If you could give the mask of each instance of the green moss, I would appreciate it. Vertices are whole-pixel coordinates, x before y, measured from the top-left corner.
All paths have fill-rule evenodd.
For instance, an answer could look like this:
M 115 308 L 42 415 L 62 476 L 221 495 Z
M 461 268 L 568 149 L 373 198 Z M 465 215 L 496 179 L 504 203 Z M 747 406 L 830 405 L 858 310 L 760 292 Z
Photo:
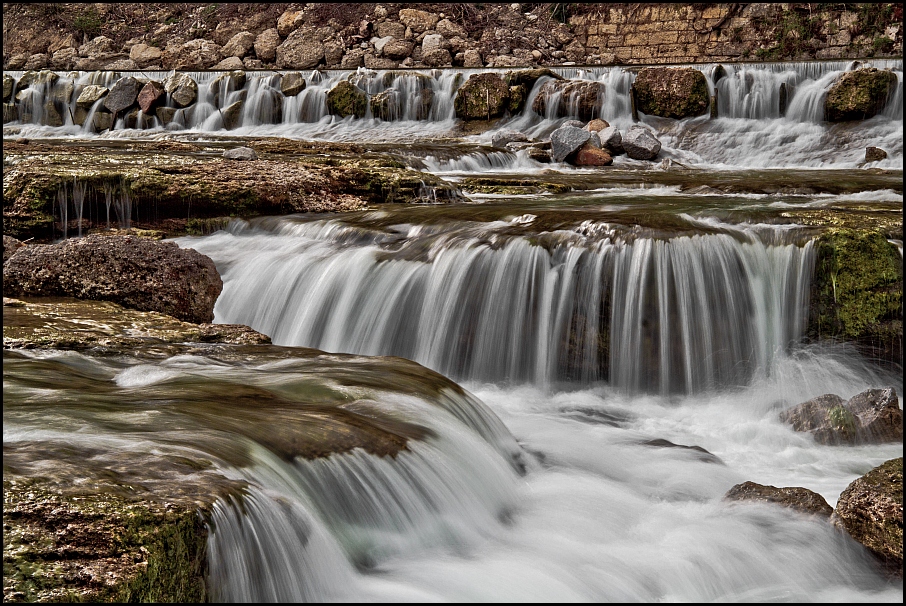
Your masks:
M 342 81 L 328 92 L 326 97 L 328 110 L 330 114 L 345 117 L 352 115 L 358 118 L 364 117 L 367 111 L 368 102 L 366 93 L 348 81 Z
M 850 439 L 855 435 L 856 425 L 854 415 L 842 405 L 838 405 L 829 409 L 827 413 L 827 419 L 833 429 L 842 434 L 845 439 Z
M 898 80 L 891 70 L 878 70 L 874 68 L 866 68 L 844 74 L 831 88 L 826 97 L 825 106 L 825 119 L 834 122 L 866 119 L 872 117 L 882 110 Z
M 701 115 L 707 111 L 710 101 L 706 79 L 700 71 L 689 68 L 646 68 L 641 70 L 633 85 L 633 89 L 638 110 L 646 114 L 679 119 Z

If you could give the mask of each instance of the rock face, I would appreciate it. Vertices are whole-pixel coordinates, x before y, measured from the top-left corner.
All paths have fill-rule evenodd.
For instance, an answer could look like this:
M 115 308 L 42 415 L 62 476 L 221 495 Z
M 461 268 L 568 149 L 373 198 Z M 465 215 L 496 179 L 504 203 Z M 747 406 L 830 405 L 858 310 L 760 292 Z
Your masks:
M 464 120 L 489 120 L 503 116 L 509 97 L 509 88 L 502 78 L 496 73 L 483 73 L 470 76 L 469 80 L 460 87 L 454 100 L 454 107 L 457 117 Z
M 213 306 L 222 289 L 222 281 L 212 261 L 207 257 L 191 249 L 182 249 L 172 242 L 154 241 L 133 236 L 112 236 L 92 235 L 84 238 L 67 240 L 59 244 L 28 246 L 3 265 L 4 294 L 27 296 L 67 296 L 86 299 L 113 301 L 126 307 L 147 311 L 158 311 L 186 321 L 210 323 L 213 319 Z
M 572 154 L 581 148 L 591 138 L 591 133 L 586 130 L 572 126 L 562 126 L 556 130 L 551 134 L 552 158 L 555 162 L 561 162 L 565 160 Z
M 648 129 L 640 126 L 632 126 L 622 138 L 621 143 L 626 154 L 631 158 L 641 160 L 650 160 L 656 157 L 661 148 L 661 144 L 651 133 Z
M 342 81 L 329 90 L 326 96 L 329 114 L 345 117 L 352 115 L 357 118 L 361 118 L 366 114 L 368 101 L 366 93 L 348 81 Z
M 543 116 L 557 117 L 576 116 L 583 122 L 587 122 L 597 116 L 605 91 L 605 85 L 599 82 L 585 81 L 553 80 L 544 83 L 539 90 L 532 104 L 532 110 Z
M 777 487 L 758 484 L 750 481 L 733 486 L 725 495 L 724 499 L 730 501 L 752 501 L 778 504 L 809 515 L 814 515 L 829 518 L 833 512 L 833 508 L 829 505 L 821 495 L 805 488 L 799 487 Z
M 651 115 L 677 119 L 681 119 L 705 114 L 709 107 L 709 97 L 706 78 L 701 71 L 691 68 L 643 68 L 638 74 L 633 86 L 638 111 Z
M 792 424 L 794 431 L 804 431 L 812 433 L 817 442 L 830 445 L 894 442 L 902 439 L 902 412 L 899 408 L 896 394 L 894 388 L 866 390 L 847 401 L 835 394 L 825 394 L 802 403 L 780 413 L 780 420 Z
M 888 574 L 895 578 L 903 578 L 903 458 L 899 457 L 886 462 L 851 483 L 841 494 L 831 518 L 832 523 L 847 532 L 879 559 Z
M 881 111 L 886 103 L 889 96 L 897 84 L 897 77 L 891 70 L 879 70 L 875 68 L 863 68 L 843 74 L 828 92 L 825 101 L 825 120 L 832 122 L 867 119 L 875 115 Z
M 22 242 L 10 236 L 3 234 L 3 263 L 5 264 L 10 257 L 12 257 L 15 252 L 24 245 Z
M 108 94 L 104 102 L 105 107 L 111 112 L 115 114 L 132 106 L 135 102 L 142 87 L 141 83 L 133 77 L 126 77 L 118 80 Z

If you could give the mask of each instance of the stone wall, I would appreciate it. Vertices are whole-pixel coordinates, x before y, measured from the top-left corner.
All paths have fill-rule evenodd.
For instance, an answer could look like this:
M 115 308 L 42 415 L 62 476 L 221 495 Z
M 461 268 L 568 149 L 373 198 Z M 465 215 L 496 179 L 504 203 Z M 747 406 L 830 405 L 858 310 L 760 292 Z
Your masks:
M 256 69 L 506 67 L 661 64 L 727 61 L 842 59 L 902 56 L 902 4 L 395 4 L 9 4 L 3 6 L 3 69 L 110 70 L 163 69 L 208 70 Z

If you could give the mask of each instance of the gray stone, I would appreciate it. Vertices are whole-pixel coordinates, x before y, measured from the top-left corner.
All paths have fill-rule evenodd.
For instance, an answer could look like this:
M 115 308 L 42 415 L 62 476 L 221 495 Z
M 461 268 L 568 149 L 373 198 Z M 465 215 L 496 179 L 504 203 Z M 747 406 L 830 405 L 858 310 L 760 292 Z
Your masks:
M 284 96 L 294 96 L 303 91 L 306 87 L 306 82 L 303 77 L 299 72 L 288 72 L 282 76 L 280 83 L 280 89 Z
M 143 84 L 133 77 L 129 76 L 118 80 L 105 98 L 104 105 L 109 111 L 115 114 L 124 110 L 132 106 L 135 103 Z
M 625 153 L 622 143 L 622 136 L 619 130 L 614 126 L 609 126 L 597 133 L 601 142 L 601 147 L 615 155 Z
M 164 81 L 165 90 L 169 95 L 174 104 L 181 108 L 187 107 L 196 101 L 198 92 L 198 85 L 191 77 L 183 73 L 175 73 Z
M 157 117 L 161 124 L 166 125 L 172 122 L 175 115 L 178 110 L 177 108 L 169 107 L 158 107 L 155 112 Z
M 502 129 L 494 134 L 491 141 L 493 147 L 500 148 L 505 148 L 508 143 L 519 142 L 525 142 L 529 141 L 528 137 L 522 132 L 506 129 Z
M 238 160 L 257 160 L 258 158 L 257 154 L 253 149 L 246 147 L 237 147 L 224 152 L 223 156 L 225 159 Z
M 424 37 L 422 43 L 422 49 L 423 55 L 439 49 L 443 48 L 444 37 L 439 34 L 429 34 Z
M 240 69 L 228 72 L 220 75 L 211 82 L 209 90 L 216 96 L 222 95 L 228 92 L 232 92 L 242 90 L 246 83 L 246 72 Z
M 641 160 L 650 160 L 656 157 L 661 148 L 661 144 L 648 129 L 640 126 L 632 126 L 622 139 L 622 145 L 627 155 L 631 158 Z
M 83 88 L 76 101 L 77 107 L 89 109 L 99 100 L 107 95 L 109 91 L 106 87 L 95 85 L 88 85 Z
M 591 136 L 590 132 L 574 126 L 562 126 L 551 134 L 552 154 L 552 159 L 556 162 L 562 162 L 571 154 L 579 149 Z
M 242 115 L 242 111 L 244 104 L 244 100 L 239 100 L 224 108 L 221 112 L 224 129 L 231 130 L 238 126 Z M 254 155 L 255 151 L 248 148 L 242 147 L 227 151 L 223 156 L 234 159 L 257 159 L 257 157 L 253 158 L 248 158 L 238 157 L 234 158 L 225 154 L 241 150 L 250 150 Z
M 400 117 L 400 95 L 398 90 L 391 88 L 383 91 L 371 97 L 370 102 L 371 109 L 373 117 L 386 121 L 391 121 Z

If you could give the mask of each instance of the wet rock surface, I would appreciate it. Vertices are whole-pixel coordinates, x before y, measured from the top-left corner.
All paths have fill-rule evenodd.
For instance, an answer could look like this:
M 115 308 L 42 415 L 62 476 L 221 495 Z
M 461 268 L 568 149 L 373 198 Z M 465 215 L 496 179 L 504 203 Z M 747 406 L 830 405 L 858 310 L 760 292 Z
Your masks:
M 456 116 L 463 120 L 489 120 L 503 116 L 509 99 L 509 88 L 499 74 L 493 73 L 472 74 L 468 80 L 460 87 L 454 100 Z
M 741 501 L 771 503 L 783 506 L 805 514 L 829 518 L 833 512 L 833 508 L 817 493 L 803 487 L 776 487 L 748 481 L 732 487 L 724 496 L 724 500 L 731 501 Z
M 829 90 L 825 99 L 825 119 L 831 122 L 836 122 L 867 119 L 877 114 L 883 108 L 896 85 L 897 79 L 896 75 L 890 70 L 879 70 L 875 68 L 863 68 L 843 74 L 837 82 Z
M 902 412 L 899 407 L 895 390 L 891 388 L 884 389 L 869 389 L 854 396 L 847 401 L 835 394 L 824 394 L 781 412 L 780 419 L 785 422 L 790 423 L 795 431 L 810 432 L 819 443 L 831 445 L 848 444 L 866 444 L 902 441 Z
M 633 84 L 633 88 L 638 111 L 647 114 L 676 119 L 682 119 L 702 115 L 709 109 L 709 96 L 706 78 L 701 71 L 691 68 L 642 68 Z
M 650 160 L 655 158 L 661 149 L 661 144 L 648 129 L 640 126 L 633 126 L 622 136 L 621 143 L 626 154 L 631 158 L 639 160 Z

